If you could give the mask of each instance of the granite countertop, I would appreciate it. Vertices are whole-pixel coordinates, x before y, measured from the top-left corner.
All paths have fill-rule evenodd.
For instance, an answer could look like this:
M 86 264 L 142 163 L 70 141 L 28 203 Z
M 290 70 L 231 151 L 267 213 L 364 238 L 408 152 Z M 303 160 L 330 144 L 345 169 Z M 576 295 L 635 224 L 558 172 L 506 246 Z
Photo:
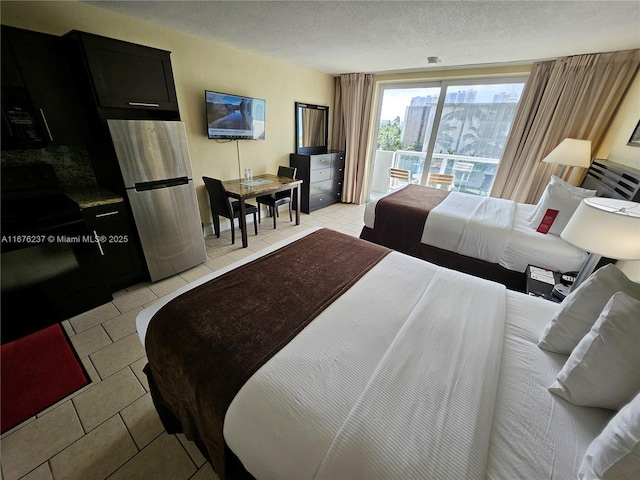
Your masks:
M 83 209 L 93 207 L 123 202 L 124 201 L 123 197 L 102 187 L 90 185 L 92 186 L 72 187 L 63 189 L 65 193 Z

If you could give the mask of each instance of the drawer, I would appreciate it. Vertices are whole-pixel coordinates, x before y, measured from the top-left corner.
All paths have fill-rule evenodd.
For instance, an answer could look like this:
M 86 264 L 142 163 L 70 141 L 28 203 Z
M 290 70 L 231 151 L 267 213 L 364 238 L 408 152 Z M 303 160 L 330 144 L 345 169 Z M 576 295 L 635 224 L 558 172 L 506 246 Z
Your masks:
M 318 182 L 321 182 L 332 179 L 332 168 L 330 167 L 326 168 L 311 170 L 310 175 L 310 181 L 309 179 L 310 184 Z
M 330 168 L 332 164 L 332 155 L 328 154 L 322 155 L 316 155 L 310 156 L 310 169 L 313 170 L 328 168 Z
M 332 168 L 335 170 L 344 171 L 345 163 L 345 155 L 343 154 L 335 154 L 333 155 L 332 164 Z
M 315 195 L 309 197 L 309 206 L 310 212 L 320 207 L 331 204 L 335 203 L 339 200 L 339 196 L 335 194 L 326 194 L 322 195 Z
M 314 183 L 309 185 L 309 196 L 326 195 L 335 195 L 339 190 L 339 183 L 333 180 L 329 180 L 321 182 Z

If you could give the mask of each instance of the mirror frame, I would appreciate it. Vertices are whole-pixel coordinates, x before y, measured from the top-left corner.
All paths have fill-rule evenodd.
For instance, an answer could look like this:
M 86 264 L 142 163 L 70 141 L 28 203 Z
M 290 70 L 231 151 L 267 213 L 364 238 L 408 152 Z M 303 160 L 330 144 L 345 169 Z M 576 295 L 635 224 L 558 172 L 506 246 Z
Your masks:
M 327 106 L 317 105 L 300 102 L 295 102 L 295 154 L 323 154 L 328 152 L 328 139 L 329 117 L 329 107 Z M 302 124 L 302 109 L 304 108 L 308 109 L 321 110 L 325 112 L 324 145 L 318 146 L 300 146 L 299 132 L 301 132 Z

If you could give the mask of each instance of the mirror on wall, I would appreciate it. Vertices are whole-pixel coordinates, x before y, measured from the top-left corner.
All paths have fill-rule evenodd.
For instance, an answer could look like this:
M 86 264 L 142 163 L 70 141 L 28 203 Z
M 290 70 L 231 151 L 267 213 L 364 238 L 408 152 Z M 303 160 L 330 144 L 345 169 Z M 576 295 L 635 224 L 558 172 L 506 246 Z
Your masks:
M 298 102 L 295 102 L 295 107 L 296 149 L 295 153 L 300 154 L 316 154 L 327 153 L 328 149 L 328 121 L 329 107 Z

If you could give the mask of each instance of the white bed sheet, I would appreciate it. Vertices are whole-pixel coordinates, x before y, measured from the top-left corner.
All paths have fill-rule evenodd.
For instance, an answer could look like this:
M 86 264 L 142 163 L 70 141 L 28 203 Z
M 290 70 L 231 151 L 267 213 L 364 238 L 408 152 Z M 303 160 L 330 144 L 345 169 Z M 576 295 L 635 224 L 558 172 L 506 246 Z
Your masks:
M 536 205 L 523 204 L 517 203 L 513 225 L 507 245 L 497 263 L 511 271 L 524 272 L 529 264 L 552 270 L 565 272 L 570 271 L 578 271 L 588 256 L 586 252 L 568 243 L 556 235 L 539 233 L 528 225 L 528 219 L 535 209 Z M 379 199 L 368 203 L 365 207 L 364 218 L 365 227 L 373 228 L 375 224 L 375 208 Z
M 528 225 L 528 219 L 535 209 L 536 205 L 517 203 L 513 227 L 508 244 L 498 263 L 505 268 L 523 273 L 529 263 L 540 267 L 564 272 L 569 271 L 578 271 L 588 256 L 586 252 L 568 243 L 556 235 L 539 233 Z
M 306 478 L 297 474 L 308 468 L 309 452 L 322 451 L 322 444 L 332 435 L 336 425 L 326 420 L 353 404 L 348 392 L 356 392 L 368 378 L 359 371 L 378 368 L 375 344 L 386 345 L 395 338 L 393 322 L 409 314 L 415 305 L 417 292 L 428 284 L 441 268 L 397 253 L 392 253 L 404 259 L 387 274 L 399 279 L 414 275 L 417 267 L 421 274 L 399 287 L 393 282 L 364 285 L 366 290 L 380 289 L 384 294 L 370 294 L 353 305 L 351 314 L 331 315 L 339 300 L 322 313 L 310 326 L 326 324 L 329 343 L 318 347 L 325 358 L 320 369 L 310 350 L 307 362 L 302 364 L 305 376 L 297 380 L 297 396 L 276 414 L 260 403 L 248 402 L 259 407 L 250 414 L 231 405 L 227 415 L 229 425 L 239 422 L 245 426 L 232 433 L 225 424 L 225 434 L 253 450 L 269 455 L 279 450 L 277 443 L 283 441 L 293 445 L 280 465 L 287 465 L 287 471 L 279 472 L 276 478 Z M 501 366 L 499 370 L 495 407 L 486 462 L 486 478 L 499 479 L 526 478 L 562 479 L 574 477 L 586 449 L 612 416 L 611 411 L 575 406 L 549 393 L 547 389 L 567 358 L 541 350 L 536 345 L 537 339 L 558 305 L 511 291 L 506 291 L 506 319 Z M 138 332 L 143 343 L 147 325 L 154 313 L 170 299 L 193 287 L 260 256 L 264 251 L 198 280 L 163 298 L 141 312 L 137 319 Z M 246 386 L 250 390 L 271 389 L 280 382 L 288 370 L 281 365 L 271 369 L 271 360 L 258 371 L 267 370 L 267 376 L 254 375 Z M 389 295 L 397 296 L 394 306 L 398 313 L 385 319 L 377 314 L 388 302 Z M 372 339 L 374 347 L 352 348 L 364 334 Z M 250 443 L 261 436 L 255 433 L 265 426 L 269 426 L 263 433 L 272 441 L 256 445 Z M 306 403 L 302 401 L 309 389 L 322 396 L 318 402 Z M 297 336 L 278 356 L 287 360 L 287 349 L 296 348 Z M 342 320 L 353 317 L 352 328 L 346 333 L 343 329 Z M 372 330 L 369 318 L 375 318 L 383 328 L 379 331 Z M 340 370 L 338 366 L 345 363 L 356 366 L 355 370 Z M 293 238 L 274 245 L 266 250 L 273 250 L 289 242 Z M 452 450 L 450 461 L 457 458 L 458 452 Z M 311 334 L 308 326 L 299 337 Z M 292 367 L 299 367 L 301 360 L 297 357 Z M 469 276 L 474 282 L 491 283 Z M 315 472 L 307 478 L 323 478 Z M 322 369 L 327 369 L 333 374 L 325 376 Z M 292 424 L 286 417 L 298 419 Z M 355 284 L 367 281 L 368 275 Z M 383 478 L 383 475 L 374 475 L 369 478 Z M 301 238 L 307 231 L 293 237 Z M 356 387 L 344 389 L 344 384 Z

